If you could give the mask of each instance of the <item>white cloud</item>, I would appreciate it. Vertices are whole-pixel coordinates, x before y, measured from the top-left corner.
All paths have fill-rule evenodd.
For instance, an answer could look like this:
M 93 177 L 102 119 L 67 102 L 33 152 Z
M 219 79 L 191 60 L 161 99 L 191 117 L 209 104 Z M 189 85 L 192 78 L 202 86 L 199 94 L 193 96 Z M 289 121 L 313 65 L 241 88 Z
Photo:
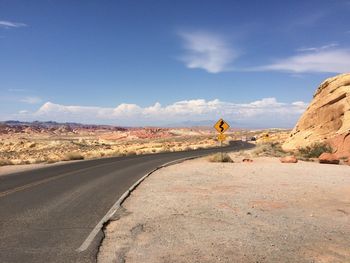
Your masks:
M 8 91 L 11 92 L 22 92 L 26 91 L 26 89 L 16 88 L 9 88 Z
M 251 70 L 255 71 L 283 71 L 299 73 L 306 72 L 314 72 L 337 73 L 342 73 L 349 72 L 350 68 L 350 49 L 339 49 L 324 49 L 314 50 L 313 52 L 309 52 L 296 55 L 283 59 L 271 64 L 251 69 Z
M 20 100 L 22 102 L 30 104 L 37 104 L 42 102 L 42 99 L 38 97 L 37 97 L 27 96 L 29 97 L 25 97 Z
M 238 55 L 229 45 L 226 40 L 222 37 L 211 33 L 203 32 L 182 32 L 178 34 L 184 42 L 184 49 L 186 50 L 185 54 L 180 59 L 185 63 L 187 67 L 192 69 L 195 68 L 203 69 L 211 73 L 217 73 L 230 70 L 230 65 Z
M 329 43 L 331 44 L 324 45 L 320 47 L 313 47 L 301 48 L 297 49 L 297 51 L 302 52 L 307 52 L 311 51 L 311 52 L 313 51 L 318 52 L 324 50 L 333 48 L 339 46 L 339 44 L 337 43 Z
M 245 69 L 234 68 L 232 64 L 239 55 L 237 50 L 233 49 L 225 39 L 218 35 L 206 32 L 195 31 L 193 32 L 182 32 L 178 34 L 184 42 L 185 54 L 180 58 L 188 68 L 196 68 L 203 69 L 210 73 L 217 73 L 227 71 L 277 71 L 297 73 L 344 73 L 350 71 L 350 49 L 344 48 L 340 48 L 338 43 L 333 42 L 319 47 L 304 47 L 297 49 L 298 54 L 277 60 L 273 63 L 261 66 L 247 68 Z
M 14 22 L 6 21 L 2 21 L 4 20 L 0 21 L 0 27 L 7 28 L 13 28 L 26 27 L 27 25 L 23 23 Z
M 23 120 L 52 120 L 66 122 L 68 121 L 90 123 L 104 123 L 135 126 L 142 125 L 164 125 L 188 121 L 194 121 L 215 120 L 220 117 L 230 120 L 248 122 L 254 125 L 260 123 L 267 125 L 270 123 L 274 123 L 279 120 L 292 126 L 301 113 L 305 110 L 307 105 L 303 102 L 283 103 L 278 101 L 274 98 L 266 98 L 248 103 L 240 103 L 224 102 L 217 99 L 208 101 L 203 99 L 199 99 L 179 101 L 169 105 L 163 106 L 158 102 L 153 105 L 145 108 L 135 104 L 121 104 L 115 108 L 80 106 L 68 106 L 47 102 L 40 107 L 36 112 L 25 112 L 19 113 L 16 117 Z

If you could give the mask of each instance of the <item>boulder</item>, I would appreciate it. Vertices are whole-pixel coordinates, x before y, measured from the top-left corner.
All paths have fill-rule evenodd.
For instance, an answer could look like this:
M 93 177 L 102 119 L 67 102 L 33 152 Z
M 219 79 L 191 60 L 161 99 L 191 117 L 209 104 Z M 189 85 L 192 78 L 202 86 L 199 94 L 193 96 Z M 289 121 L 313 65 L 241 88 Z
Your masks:
M 319 162 L 325 164 L 339 164 L 340 162 L 340 161 L 335 154 L 331 153 L 322 153 L 319 157 Z
M 346 134 L 339 135 L 332 138 L 327 141 L 332 148 L 333 149 L 333 153 L 337 156 L 336 157 L 340 159 L 340 158 L 345 160 L 350 159 L 350 133 L 344 133 Z
M 283 163 L 297 163 L 298 161 L 298 159 L 294 156 L 288 156 L 280 158 L 280 161 Z
M 253 161 L 253 160 L 248 158 L 244 158 L 242 161 L 242 162 L 247 163 L 252 163 Z
M 344 142 L 340 139 L 334 140 L 337 137 L 345 139 L 350 131 L 350 73 L 342 74 L 325 80 L 317 89 L 310 104 L 299 120 L 288 138 L 283 145 L 282 148 L 287 151 L 296 150 L 301 147 L 305 147 L 317 142 L 326 142 L 332 144 L 332 147 L 341 149 Z M 335 154 L 340 154 L 340 151 Z M 350 144 L 350 138 L 348 138 L 349 142 Z

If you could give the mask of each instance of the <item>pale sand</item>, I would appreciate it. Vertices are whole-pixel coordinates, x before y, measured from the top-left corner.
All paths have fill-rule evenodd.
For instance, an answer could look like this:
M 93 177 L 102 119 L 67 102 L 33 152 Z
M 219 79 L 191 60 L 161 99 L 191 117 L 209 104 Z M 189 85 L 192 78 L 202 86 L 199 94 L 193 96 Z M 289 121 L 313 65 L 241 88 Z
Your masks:
M 144 263 L 177 262 L 330 262 L 350 262 L 350 167 L 301 162 L 294 164 L 281 164 L 276 158 L 260 158 L 251 163 L 209 163 L 204 159 L 188 161 L 159 170 L 146 179 L 131 195 L 125 202 L 112 222 L 106 227 L 106 235 L 98 256 L 98 262 L 140 262 Z

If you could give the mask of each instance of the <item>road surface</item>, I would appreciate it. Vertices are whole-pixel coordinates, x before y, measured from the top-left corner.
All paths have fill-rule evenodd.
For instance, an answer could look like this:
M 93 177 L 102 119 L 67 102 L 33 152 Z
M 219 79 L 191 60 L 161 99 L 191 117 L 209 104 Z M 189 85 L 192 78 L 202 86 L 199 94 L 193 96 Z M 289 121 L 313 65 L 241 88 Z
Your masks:
M 63 165 L 49 167 L 2 176 L 0 178 L 0 262 L 37 262 L 95 262 L 98 247 L 104 234 L 100 231 L 91 244 L 85 251 L 79 252 L 77 250 L 108 211 L 126 190 L 140 178 L 160 165 L 177 159 L 217 152 L 219 149 L 204 149 L 195 151 L 155 154 L 151 155 L 110 158 L 76 162 Z M 242 142 L 232 142 L 224 151 L 240 150 L 251 147 L 251 144 Z

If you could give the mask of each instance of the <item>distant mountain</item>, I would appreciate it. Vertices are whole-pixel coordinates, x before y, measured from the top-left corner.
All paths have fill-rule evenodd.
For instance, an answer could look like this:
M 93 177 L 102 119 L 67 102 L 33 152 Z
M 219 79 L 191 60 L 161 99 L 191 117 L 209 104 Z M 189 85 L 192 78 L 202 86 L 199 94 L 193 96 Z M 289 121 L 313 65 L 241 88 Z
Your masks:
M 118 126 L 106 125 L 84 124 L 77 123 L 71 122 L 61 123 L 53 121 L 45 121 L 43 122 L 41 121 L 25 122 L 14 120 L 10 120 L 6 121 L 0 122 L 0 125 L 10 127 L 32 127 L 46 129 L 56 129 L 64 127 L 66 127 L 70 129 L 95 129 L 116 130 L 127 130 L 127 128 Z

